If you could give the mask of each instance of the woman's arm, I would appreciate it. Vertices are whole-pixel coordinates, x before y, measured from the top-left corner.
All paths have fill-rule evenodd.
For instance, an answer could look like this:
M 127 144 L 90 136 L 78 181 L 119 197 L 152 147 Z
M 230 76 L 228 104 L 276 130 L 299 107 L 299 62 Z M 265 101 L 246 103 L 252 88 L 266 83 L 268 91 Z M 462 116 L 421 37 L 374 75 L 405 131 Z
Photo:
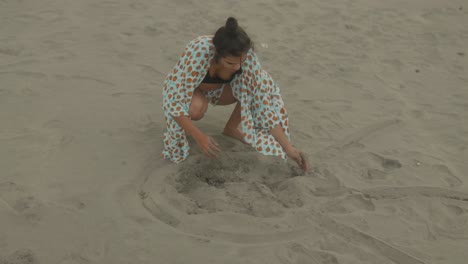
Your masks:
M 198 127 L 194 125 L 191 119 L 187 116 L 180 116 L 176 117 L 173 117 L 176 122 L 181 126 L 188 135 L 192 136 L 199 146 L 204 154 L 210 157 L 216 157 L 217 154 L 221 152 L 218 144 L 214 140 L 214 139 L 204 134 Z
M 180 125 L 187 134 L 192 136 L 195 140 L 201 136 L 203 134 L 199 128 L 194 125 L 191 119 L 187 116 L 176 116 L 178 117 L 173 117 L 176 122 Z
M 301 151 L 293 147 L 293 146 L 288 139 L 285 134 L 280 124 L 278 124 L 270 131 L 273 136 L 283 148 L 288 157 L 289 157 L 295 161 L 305 172 L 308 172 L 309 168 L 309 164 L 307 159 L 304 153 Z
M 273 136 L 283 148 L 285 151 L 287 153 L 293 149 L 294 148 L 286 136 L 280 124 L 277 124 L 271 131 L 271 133 Z

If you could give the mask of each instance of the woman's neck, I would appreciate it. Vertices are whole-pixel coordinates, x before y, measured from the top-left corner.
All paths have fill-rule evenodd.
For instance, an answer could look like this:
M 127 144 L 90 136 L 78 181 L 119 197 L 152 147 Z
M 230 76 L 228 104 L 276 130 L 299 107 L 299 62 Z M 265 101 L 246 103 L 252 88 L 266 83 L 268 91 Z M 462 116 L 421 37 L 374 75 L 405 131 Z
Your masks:
M 209 70 L 209 72 L 210 76 L 215 77 L 213 76 L 217 76 L 220 68 L 220 66 L 217 62 L 213 60 L 208 70 Z

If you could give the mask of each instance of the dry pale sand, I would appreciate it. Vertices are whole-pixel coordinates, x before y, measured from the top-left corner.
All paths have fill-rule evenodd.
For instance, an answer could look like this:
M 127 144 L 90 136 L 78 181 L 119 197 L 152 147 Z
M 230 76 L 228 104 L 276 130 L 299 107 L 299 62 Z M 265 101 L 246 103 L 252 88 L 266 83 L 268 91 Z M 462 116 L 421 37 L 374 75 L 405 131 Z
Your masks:
M 51 263 L 55 264 L 118 263 L 299 263 L 467 263 L 468 253 L 468 2 L 464 0 L 375 1 L 371 0 L 294 1 L 286 0 L 216 1 L 82 0 L 0 0 L 0 264 Z M 205 159 L 196 148 L 186 162 L 177 165 L 161 159 L 163 123 L 161 104 L 162 83 L 187 42 L 196 36 L 211 34 L 233 14 L 252 37 L 263 65 L 279 83 L 290 115 L 293 142 L 307 153 L 314 168 L 312 175 L 303 175 L 292 163 L 259 156 L 248 147 L 219 135 L 233 107 L 211 107 L 206 118 L 197 124 L 220 142 L 224 151 L 218 160 Z

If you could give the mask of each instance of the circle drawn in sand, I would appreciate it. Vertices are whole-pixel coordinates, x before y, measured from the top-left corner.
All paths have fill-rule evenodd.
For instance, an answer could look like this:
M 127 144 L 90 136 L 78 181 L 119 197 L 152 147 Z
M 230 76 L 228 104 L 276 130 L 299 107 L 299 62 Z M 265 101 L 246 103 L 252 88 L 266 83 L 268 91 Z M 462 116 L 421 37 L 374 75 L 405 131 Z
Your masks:
M 327 196 L 335 196 L 346 191 L 340 181 L 326 171 L 321 175 L 305 175 L 295 164 L 276 158 L 259 155 L 255 152 L 240 150 L 235 146 L 223 147 L 224 151 L 218 159 L 210 159 L 195 151 L 186 161 L 175 166 L 171 173 L 158 174 L 158 170 L 148 173 L 139 194 L 144 207 L 157 219 L 183 233 L 189 235 L 222 242 L 255 244 L 288 241 L 304 235 L 314 235 L 315 231 L 308 222 L 308 206 L 316 197 Z M 229 144 L 225 140 L 219 139 L 219 144 Z

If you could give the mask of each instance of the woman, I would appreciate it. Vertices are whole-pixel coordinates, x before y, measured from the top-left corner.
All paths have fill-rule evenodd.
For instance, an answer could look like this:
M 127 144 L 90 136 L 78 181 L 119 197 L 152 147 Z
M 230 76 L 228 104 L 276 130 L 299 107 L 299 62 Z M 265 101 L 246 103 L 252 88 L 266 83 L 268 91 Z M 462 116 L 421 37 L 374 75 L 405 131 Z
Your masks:
M 225 126 L 223 134 L 232 137 L 252 146 L 259 152 L 266 155 L 275 155 L 283 158 L 290 157 L 306 172 L 309 168 L 307 160 L 301 151 L 293 147 L 289 140 L 288 118 L 279 89 L 268 73 L 263 70 L 253 50 L 253 44 L 243 29 L 239 27 L 235 18 L 229 17 L 224 26 L 218 29 L 214 37 L 208 36 L 201 36 L 191 41 L 185 49 L 177 64 L 165 79 L 163 94 L 163 105 L 167 130 L 164 134 L 164 146 L 163 157 L 175 162 L 180 162 L 186 159 L 189 153 L 189 147 L 186 134 L 193 137 L 204 154 L 210 157 L 214 157 L 221 151 L 217 143 L 213 139 L 202 132 L 193 122 L 202 118 L 208 107 L 208 102 L 217 105 L 228 105 L 236 103 L 235 108 Z

